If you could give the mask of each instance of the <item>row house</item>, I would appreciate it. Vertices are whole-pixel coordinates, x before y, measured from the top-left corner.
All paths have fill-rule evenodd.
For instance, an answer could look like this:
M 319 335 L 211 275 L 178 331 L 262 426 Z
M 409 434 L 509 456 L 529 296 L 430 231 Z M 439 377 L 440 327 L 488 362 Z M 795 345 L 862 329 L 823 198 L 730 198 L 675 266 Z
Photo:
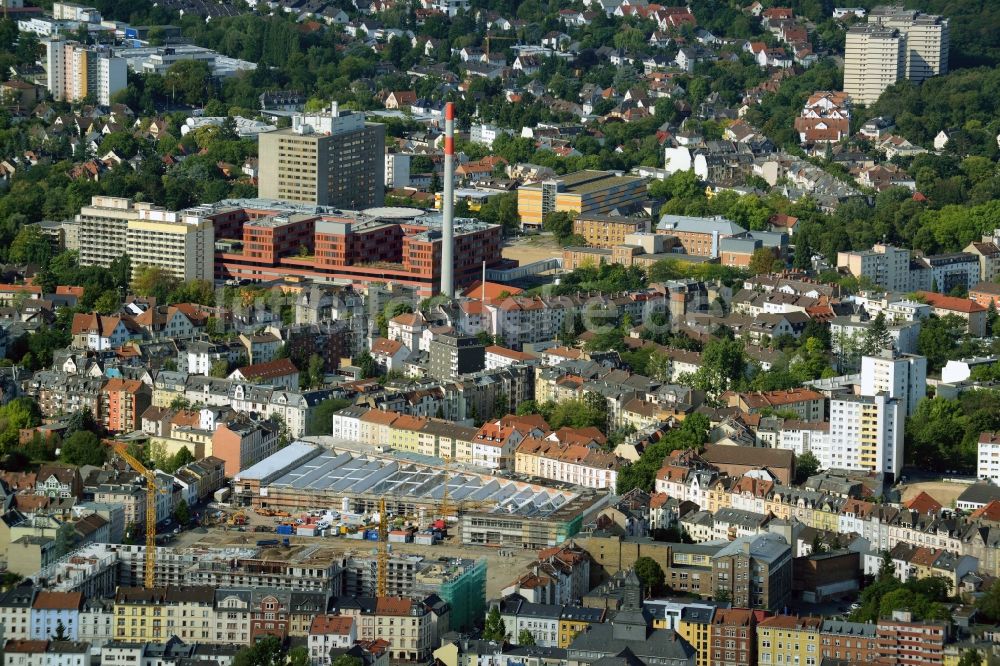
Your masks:
M 501 590 L 501 597 L 517 594 L 533 603 L 566 605 L 583 598 L 590 589 L 590 554 L 571 543 L 540 550 L 536 561 L 529 564 L 525 572 L 518 575 L 512 583 Z
M 474 335 L 484 330 L 509 347 L 520 350 L 523 345 L 557 339 L 567 326 L 573 325 L 577 317 L 599 323 L 617 323 L 627 314 L 634 323 L 645 322 L 652 313 L 666 311 L 667 298 L 664 294 L 651 290 L 613 294 L 581 292 L 575 294 L 551 297 L 543 296 L 509 296 L 503 299 L 463 302 L 459 308 L 457 325 L 460 332 Z
M 529 437 L 523 440 L 516 448 L 514 458 L 514 472 L 597 489 L 616 488 L 618 472 L 622 462 L 614 455 L 601 450 L 595 442 L 587 444 L 566 444 L 554 439 Z
M 295 438 L 305 436 L 314 410 L 317 405 L 333 395 L 329 390 L 294 391 L 266 386 L 255 385 L 235 380 L 199 376 L 169 371 L 160 371 L 153 381 L 151 405 L 158 407 L 169 407 L 176 399 L 181 398 L 193 405 L 212 407 L 230 407 L 235 411 L 255 415 L 257 419 L 264 420 L 278 418 L 283 422 L 289 436 Z
M 428 659 L 444 633 L 448 632 L 449 608 L 433 595 L 424 600 L 406 597 L 336 597 L 331 602 L 331 610 L 336 614 L 354 618 L 358 640 L 384 639 L 390 642 L 390 658 L 394 660 L 421 661 Z
M 930 565 L 914 571 L 933 571 L 957 582 L 968 572 L 974 560 L 979 571 L 993 575 L 1000 573 L 1000 524 L 989 519 L 987 514 L 962 517 L 938 506 L 926 511 L 875 503 L 865 499 L 782 485 L 766 470 L 752 471 L 735 478 L 727 477 L 704 463 L 693 451 L 676 451 L 668 458 L 655 479 L 655 490 L 678 502 L 691 502 L 707 514 L 723 511 L 742 511 L 786 521 L 793 520 L 817 530 L 844 534 L 855 533 L 865 540 L 871 553 L 876 554 L 903 545 L 936 554 Z M 709 520 L 704 531 L 696 523 L 701 518 L 688 517 L 692 529 L 699 529 L 709 538 L 715 535 L 715 520 Z M 878 568 L 875 559 L 869 558 L 868 568 L 873 571 Z
M 394 411 L 373 409 L 358 405 L 343 409 L 333 415 L 333 436 L 346 438 L 376 446 L 389 444 L 394 448 L 437 458 L 450 458 L 459 462 L 469 464 L 473 462 L 472 445 L 477 429 L 434 418 L 414 417 Z

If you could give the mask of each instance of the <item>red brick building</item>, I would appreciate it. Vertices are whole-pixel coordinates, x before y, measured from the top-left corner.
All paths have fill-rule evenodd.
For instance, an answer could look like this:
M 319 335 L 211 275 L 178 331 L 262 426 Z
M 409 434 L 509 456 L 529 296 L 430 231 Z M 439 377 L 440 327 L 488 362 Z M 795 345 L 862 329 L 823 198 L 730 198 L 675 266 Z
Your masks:
M 315 213 L 310 209 L 275 205 L 274 210 L 233 206 L 207 207 L 197 212 L 213 222 L 216 238 L 222 248 L 215 253 L 216 279 L 272 280 L 289 276 L 344 279 L 358 285 L 388 281 L 416 288 L 421 295 L 428 296 L 438 292 L 440 280 L 441 233 L 439 218 L 417 209 L 401 208 L 380 208 L 359 212 Z M 483 261 L 490 267 L 510 264 L 501 258 L 502 232 L 501 227 L 472 220 L 460 220 L 455 223 L 455 275 L 457 284 L 467 284 L 481 276 Z

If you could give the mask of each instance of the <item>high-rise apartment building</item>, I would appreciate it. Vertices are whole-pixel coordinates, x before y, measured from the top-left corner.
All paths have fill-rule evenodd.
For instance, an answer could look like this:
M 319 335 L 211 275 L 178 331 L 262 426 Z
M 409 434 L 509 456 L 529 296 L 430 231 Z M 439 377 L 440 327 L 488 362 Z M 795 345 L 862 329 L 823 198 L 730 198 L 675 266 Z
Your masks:
M 164 210 L 149 203 L 135 202 L 127 198 L 100 196 L 94 196 L 90 206 L 83 206 L 76 218 L 79 229 L 79 262 L 81 266 L 98 266 L 109 267 L 112 262 L 126 253 L 128 222 L 139 218 L 139 211 L 148 210 Z
M 380 205 L 384 202 L 385 169 L 384 160 L 384 125 L 366 123 L 363 114 L 340 110 L 334 102 L 329 111 L 294 115 L 292 126 L 259 135 L 259 195 L 263 198 L 359 210 Z
M 883 91 L 903 78 L 905 70 L 905 38 L 898 30 L 874 24 L 856 24 L 848 30 L 845 43 L 844 89 L 855 103 L 869 105 L 877 101 Z
M 977 474 L 977 478 L 990 480 L 996 484 L 1000 484 L 1000 432 L 985 432 L 980 435 L 978 443 Z
M 105 47 L 90 46 L 66 39 L 59 35 L 54 35 L 45 40 L 46 57 L 47 89 L 56 101 L 78 102 L 89 96 L 102 105 L 109 105 L 113 94 L 127 87 L 127 67 L 124 59 L 114 56 L 113 52 Z
M 135 202 L 125 198 L 94 196 L 90 206 L 83 207 L 78 215 L 80 266 L 107 266 L 126 253 L 134 270 L 142 266 L 157 266 L 179 280 L 203 279 L 212 281 L 214 272 L 214 223 L 195 214 L 170 212 L 148 203 Z
M 885 393 L 873 396 L 848 395 L 832 398 L 830 404 L 829 435 L 824 447 L 814 447 L 813 452 L 820 461 L 821 467 L 827 469 L 863 470 L 898 475 L 902 467 L 905 403 L 903 399 L 889 398 Z
M 837 258 L 837 268 L 846 268 L 850 274 L 859 279 L 864 278 L 890 291 L 899 292 L 909 292 L 913 287 L 910 266 L 910 250 L 883 244 L 875 244 L 871 250 L 839 252 Z
M 133 269 L 143 266 L 159 267 L 178 280 L 214 280 L 214 228 L 212 222 L 195 216 L 163 211 L 140 211 L 140 218 L 127 222 L 126 245 Z
M 874 8 L 868 18 L 867 22 L 898 30 L 905 39 L 904 70 L 903 75 L 906 79 L 916 82 L 920 82 L 928 78 L 948 72 L 950 39 L 949 20 L 940 16 L 924 14 L 916 10 L 906 9 L 900 6 L 880 6 Z
M 876 355 L 862 357 L 861 370 L 861 395 L 874 396 L 884 392 L 891 398 L 899 399 L 902 403 L 906 414 L 913 414 L 920 400 L 924 398 L 927 392 L 926 375 L 927 360 L 924 356 L 897 353 L 895 350 L 887 349 Z
M 897 6 L 883 6 L 873 9 L 868 18 L 868 23 L 854 25 L 847 32 L 845 47 L 844 88 L 854 102 L 869 105 L 875 102 L 886 88 L 904 78 L 916 82 L 948 72 L 948 55 L 950 44 L 949 19 Z

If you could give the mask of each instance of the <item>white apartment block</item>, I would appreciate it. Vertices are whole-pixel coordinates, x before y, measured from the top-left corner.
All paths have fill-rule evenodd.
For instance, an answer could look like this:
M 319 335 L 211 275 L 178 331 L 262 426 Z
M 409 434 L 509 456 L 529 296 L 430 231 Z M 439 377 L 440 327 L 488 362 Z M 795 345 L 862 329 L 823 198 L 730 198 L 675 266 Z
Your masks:
M 948 53 L 950 46 L 949 19 L 895 6 L 875 8 L 868 16 L 868 23 L 854 25 L 847 32 L 845 47 L 844 89 L 856 103 L 869 105 L 875 102 L 886 88 L 905 78 L 917 82 L 949 71 Z
M 837 268 L 846 268 L 851 275 L 859 279 L 865 278 L 889 291 L 906 292 L 913 290 L 910 267 L 910 251 L 885 244 L 875 244 L 871 250 L 838 252 L 837 261 Z
M 143 266 L 159 267 L 178 280 L 214 280 L 214 227 L 211 221 L 189 214 L 147 209 L 137 211 L 138 219 L 128 221 L 126 229 L 126 246 L 134 271 Z
M 847 31 L 845 45 L 844 88 L 854 103 L 870 105 L 877 101 L 884 90 L 899 81 L 905 75 L 905 39 L 898 30 L 873 24 L 856 24 Z
M 1000 485 L 1000 433 L 994 432 L 985 432 L 980 435 L 978 446 L 977 469 L 977 477 L 981 479 L 989 479 L 995 484 Z
M 80 44 L 57 35 L 45 39 L 46 59 L 46 86 L 56 101 L 78 102 L 89 96 L 102 105 L 109 105 L 113 95 L 127 86 L 127 68 L 124 59 L 114 56 L 110 50 Z
M 830 399 L 830 429 L 826 449 L 812 449 L 823 468 L 827 468 L 891 473 L 898 476 L 903 460 L 904 410 L 903 401 L 882 394 L 875 396 L 844 396 Z
M 482 123 L 479 123 L 470 125 L 470 143 L 482 144 L 491 149 L 496 138 L 505 133 L 510 134 L 510 131 L 490 124 Z
M 433 0 L 433 8 L 445 13 L 448 17 L 453 17 L 457 15 L 459 11 L 468 11 L 470 5 L 469 0 Z
M 831 336 L 832 350 L 834 354 L 846 353 L 861 343 L 870 325 L 870 321 L 862 321 L 856 314 L 851 316 L 837 317 L 831 321 Z M 917 352 L 918 338 L 921 326 L 920 321 L 906 321 L 890 324 L 888 329 L 894 348 L 898 351 L 905 354 L 912 354 Z
M 949 20 L 940 16 L 924 14 L 916 10 L 904 9 L 898 6 L 875 7 L 868 17 L 868 21 L 885 27 L 898 30 L 904 39 L 904 59 L 903 76 L 911 81 L 920 82 L 933 76 L 947 73 L 949 68 L 949 57 L 950 39 Z
M 874 356 L 863 356 L 861 366 L 861 395 L 874 396 L 884 392 L 891 398 L 900 399 L 904 408 L 904 414 L 913 414 L 920 400 L 926 396 L 926 358 L 918 355 L 900 354 L 892 350 L 884 350 L 881 354 Z
M 129 221 L 139 219 L 140 211 L 162 211 L 163 209 L 152 204 L 140 202 L 133 203 L 130 199 L 117 197 L 93 196 L 91 205 L 82 207 L 76 218 L 79 228 L 79 262 L 81 266 L 98 266 L 109 267 L 112 262 L 131 250 L 127 250 L 127 231 Z M 137 263 L 133 259 L 133 267 Z

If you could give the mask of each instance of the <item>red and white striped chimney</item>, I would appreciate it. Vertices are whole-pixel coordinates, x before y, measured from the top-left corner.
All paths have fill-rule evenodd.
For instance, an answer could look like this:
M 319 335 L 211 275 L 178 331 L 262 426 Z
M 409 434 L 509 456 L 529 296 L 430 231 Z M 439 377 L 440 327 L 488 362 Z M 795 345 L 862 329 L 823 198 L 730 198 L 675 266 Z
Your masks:
M 441 278 L 441 293 L 450 298 L 454 297 L 454 147 L 454 106 L 453 102 L 447 102 L 445 106 L 444 170 L 443 196 L 442 209 L 443 214 L 442 227 L 442 255 Z

